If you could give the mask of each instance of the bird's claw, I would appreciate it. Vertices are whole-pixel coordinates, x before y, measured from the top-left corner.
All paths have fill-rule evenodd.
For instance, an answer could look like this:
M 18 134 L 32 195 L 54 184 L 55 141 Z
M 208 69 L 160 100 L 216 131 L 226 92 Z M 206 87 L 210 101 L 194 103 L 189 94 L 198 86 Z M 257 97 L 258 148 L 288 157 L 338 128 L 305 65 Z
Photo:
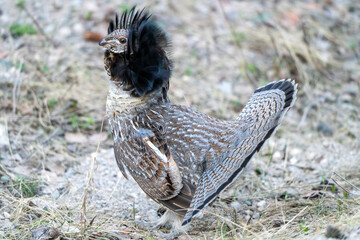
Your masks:
M 139 228 L 154 231 L 152 232 L 160 236 L 161 238 L 166 239 L 173 239 L 181 234 L 177 231 L 176 231 L 169 233 L 165 233 L 160 230 L 160 228 L 165 227 L 169 229 L 171 229 L 171 226 L 167 225 L 158 224 L 155 222 L 147 222 L 139 221 L 135 220 L 135 226 Z
M 173 239 L 176 237 L 177 237 L 181 234 L 177 231 L 169 233 L 165 233 L 161 231 L 157 231 L 155 232 L 163 238 L 168 240 Z

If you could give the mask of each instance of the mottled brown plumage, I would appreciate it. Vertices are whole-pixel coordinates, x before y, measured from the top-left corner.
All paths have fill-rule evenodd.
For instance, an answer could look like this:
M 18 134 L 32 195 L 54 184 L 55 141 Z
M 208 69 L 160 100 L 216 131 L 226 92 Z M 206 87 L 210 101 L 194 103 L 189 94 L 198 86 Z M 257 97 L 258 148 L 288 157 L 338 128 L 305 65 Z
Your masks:
M 222 121 L 187 107 L 174 104 L 168 98 L 168 93 L 171 64 L 166 51 L 168 45 L 166 35 L 151 19 L 145 11 L 136 12 L 134 8 L 128 13 L 122 15 L 120 25 L 118 22 L 110 24 L 109 35 L 99 43 L 106 48 L 105 57 L 105 68 L 110 77 L 110 88 L 107 100 L 107 113 L 114 138 L 114 146 L 116 161 L 123 175 L 127 178 L 129 173 L 148 196 L 171 211 L 182 220 L 182 225 L 186 225 L 202 209 L 214 200 L 218 194 L 228 187 L 242 171 L 254 154 L 260 150 L 264 143 L 275 131 L 281 122 L 284 115 L 293 104 L 295 100 L 297 86 L 294 81 L 286 80 L 271 83 L 257 90 L 238 117 L 233 121 Z M 128 44 L 124 45 L 119 41 L 125 37 Z

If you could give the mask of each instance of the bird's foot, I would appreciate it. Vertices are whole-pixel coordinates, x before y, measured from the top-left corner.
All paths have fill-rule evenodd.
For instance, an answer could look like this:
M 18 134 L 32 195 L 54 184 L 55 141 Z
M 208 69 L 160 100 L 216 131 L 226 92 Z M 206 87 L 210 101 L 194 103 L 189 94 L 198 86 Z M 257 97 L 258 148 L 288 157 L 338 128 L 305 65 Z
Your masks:
M 182 217 L 170 211 L 166 211 L 162 216 L 161 218 L 154 222 L 150 222 L 134 221 L 136 227 L 141 228 L 145 230 L 149 230 L 163 239 L 173 239 L 178 236 L 186 232 L 187 227 L 182 226 Z M 170 230 L 170 233 L 166 233 L 161 230 L 167 231 L 166 230 Z
M 170 229 L 171 229 L 171 225 L 169 224 L 159 224 L 159 222 L 158 221 L 154 222 L 147 222 L 139 221 L 135 220 L 135 226 L 143 229 L 152 230 L 158 230 L 163 227 Z
M 157 225 L 156 224 L 155 222 L 147 222 L 139 221 L 135 220 L 134 222 L 136 227 L 145 228 L 153 228 Z
M 177 231 L 176 230 L 172 232 L 168 233 L 163 232 L 160 228 L 164 228 L 171 229 L 171 225 L 167 224 L 164 225 L 157 222 L 149 222 L 135 221 L 135 226 L 138 228 L 145 230 L 149 230 L 163 239 L 173 239 L 181 234 Z
M 157 234 L 161 237 L 168 240 L 173 239 L 179 236 L 180 234 L 181 236 L 181 233 L 177 231 L 176 231 L 169 233 L 165 233 L 161 231 L 156 231 Z

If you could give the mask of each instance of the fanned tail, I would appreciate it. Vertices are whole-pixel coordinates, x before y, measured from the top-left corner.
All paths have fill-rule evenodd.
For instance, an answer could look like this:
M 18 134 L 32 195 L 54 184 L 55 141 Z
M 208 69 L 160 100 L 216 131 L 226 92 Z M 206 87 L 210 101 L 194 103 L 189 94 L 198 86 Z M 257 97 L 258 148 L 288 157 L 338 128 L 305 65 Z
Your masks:
M 230 148 L 230 150 L 224 158 L 218 160 L 217 164 L 206 170 L 202 175 L 198 183 L 194 198 L 191 203 L 190 208 L 184 217 L 182 225 L 190 223 L 193 217 L 197 215 L 201 210 L 209 204 L 238 177 L 256 152 L 260 151 L 265 142 L 275 133 L 277 128 L 280 124 L 284 115 L 294 103 L 296 99 L 297 85 L 294 80 L 289 79 L 271 83 L 256 90 L 243 110 L 235 122 L 244 125 L 244 130 L 238 138 Z

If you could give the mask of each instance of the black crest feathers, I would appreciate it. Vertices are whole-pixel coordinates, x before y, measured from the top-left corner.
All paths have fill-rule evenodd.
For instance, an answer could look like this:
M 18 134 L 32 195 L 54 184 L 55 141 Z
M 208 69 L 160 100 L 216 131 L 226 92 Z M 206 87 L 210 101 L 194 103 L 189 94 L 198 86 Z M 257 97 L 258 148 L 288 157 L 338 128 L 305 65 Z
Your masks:
M 119 19 L 118 14 L 115 15 L 115 21 L 110 21 L 108 29 L 108 34 L 109 34 L 117 29 L 128 29 L 132 27 L 133 28 L 138 28 L 140 24 L 148 20 L 151 16 L 145 9 L 145 8 L 140 11 L 136 10 L 136 6 L 133 6 L 129 11 L 127 10 L 124 11 L 120 18 L 120 22 Z
M 115 22 L 110 22 L 108 31 L 111 32 L 117 29 L 123 29 L 128 31 L 127 51 L 122 56 L 122 62 L 114 68 L 111 75 L 117 75 L 130 89 L 134 90 L 134 95 L 141 96 L 155 91 L 166 85 L 169 80 L 171 72 L 171 63 L 167 56 L 167 51 L 169 46 L 169 42 L 165 33 L 155 22 L 151 20 L 148 12 L 144 9 L 136 11 L 134 6 L 129 12 L 125 11 L 120 18 L 120 20 L 116 14 Z

